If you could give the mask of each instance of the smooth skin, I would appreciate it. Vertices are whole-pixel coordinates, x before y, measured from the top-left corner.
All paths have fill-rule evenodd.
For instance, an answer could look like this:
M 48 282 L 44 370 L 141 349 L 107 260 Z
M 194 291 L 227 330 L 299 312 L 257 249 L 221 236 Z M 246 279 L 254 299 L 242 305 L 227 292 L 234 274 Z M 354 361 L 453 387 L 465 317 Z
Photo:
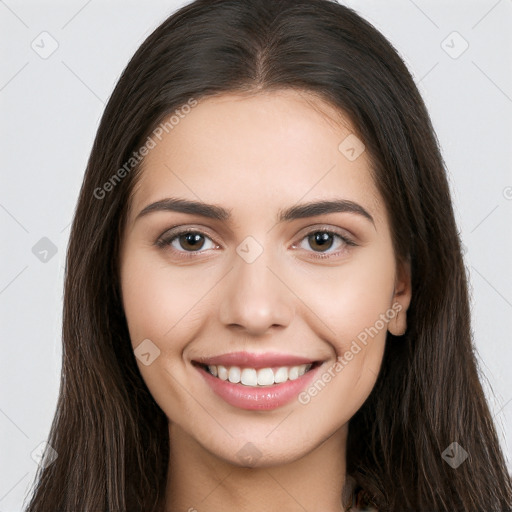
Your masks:
M 367 151 L 352 161 L 337 147 L 353 130 L 350 120 L 311 93 L 284 90 L 252 94 L 226 94 L 201 100 L 146 156 L 141 177 L 134 190 L 121 246 L 121 290 L 133 349 L 148 338 L 161 352 L 150 365 L 136 361 L 150 392 L 169 420 L 171 454 L 166 503 L 167 511 L 234 512 L 262 510 L 323 512 L 343 510 L 341 496 L 345 480 L 345 455 L 349 420 L 363 404 L 375 384 L 383 356 L 387 330 L 399 336 L 406 328 L 406 311 L 411 299 L 410 266 L 398 264 L 393 250 L 387 212 L 373 180 Z M 212 356 L 237 351 L 286 353 L 323 361 L 322 374 L 349 350 L 356 337 L 394 307 L 403 310 L 381 328 L 325 387 L 305 405 L 296 400 L 274 410 L 252 411 L 233 407 L 213 393 L 191 361 L 201 356 Z M 278 222 L 278 213 L 285 208 L 313 201 L 343 199 L 356 203 L 372 215 L 373 222 L 356 212 L 337 212 Z M 230 211 L 231 218 L 220 220 L 187 213 L 160 210 L 137 216 L 148 204 L 172 197 L 214 204 Z M 237 249 L 250 235 L 264 250 L 251 264 L 239 255 Z M 189 237 L 172 235 L 175 226 L 204 234 L 191 245 Z M 246 446 L 257 447 L 250 467 L 238 452 Z M 323 228 L 333 233 L 322 246 L 310 235 Z M 346 244 L 338 234 L 357 244 Z

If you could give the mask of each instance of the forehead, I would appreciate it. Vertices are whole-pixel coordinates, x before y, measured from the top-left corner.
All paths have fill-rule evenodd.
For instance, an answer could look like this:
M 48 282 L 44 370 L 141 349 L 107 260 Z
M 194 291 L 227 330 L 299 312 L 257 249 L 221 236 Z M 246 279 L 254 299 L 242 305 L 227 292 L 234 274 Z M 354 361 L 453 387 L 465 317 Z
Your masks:
M 342 112 L 310 93 L 288 90 L 251 94 L 225 94 L 200 100 L 197 105 L 173 120 L 159 138 L 152 136 L 155 144 L 144 159 L 141 176 L 133 190 L 130 217 L 134 216 L 149 202 L 175 196 L 222 204 L 238 212 L 270 211 L 302 201 L 336 196 L 359 202 L 378 217 L 382 204 L 372 177 L 370 160 L 349 119 Z M 357 153 L 346 153 L 352 145 Z

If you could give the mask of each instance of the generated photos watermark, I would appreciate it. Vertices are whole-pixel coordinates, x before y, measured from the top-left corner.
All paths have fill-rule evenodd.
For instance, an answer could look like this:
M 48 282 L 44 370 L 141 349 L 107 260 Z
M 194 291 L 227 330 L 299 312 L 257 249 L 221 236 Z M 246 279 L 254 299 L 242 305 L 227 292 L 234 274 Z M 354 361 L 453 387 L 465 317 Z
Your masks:
M 100 187 L 95 188 L 93 194 L 95 198 L 100 200 L 104 199 L 107 193 L 111 192 L 120 181 L 124 178 L 148 155 L 151 150 L 155 148 L 162 139 L 164 133 L 170 133 L 179 123 L 181 119 L 185 118 L 198 103 L 197 99 L 191 98 L 183 105 L 178 109 L 175 110 L 174 114 L 167 118 L 165 122 L 160 123 L 147 138 L 144 144 L 138 150 L 133 152 L 131 157 Z
M 373 339 L 377 334 L 385 328 L 389 322 L 396 317 L 399 312 L 403 309 L 402 305 L 396 302 L 385 313 L 381 313 L 378 320 L 370 327 L 366 328 L 357 335 L 356 339 L 353 340 L 351 346 L 342 356 L 338 356 L 337 361 L 330 367 L 316 380 L 305 390 L 298 395 L 298 401 L 304 405 L 308 404 L 312 398 L 318 395 L 332 379 L 344 369 L 354 357 L 357 354 L 362 350 L 360 343 L 366 346 L 368 342 L 369 337 Z

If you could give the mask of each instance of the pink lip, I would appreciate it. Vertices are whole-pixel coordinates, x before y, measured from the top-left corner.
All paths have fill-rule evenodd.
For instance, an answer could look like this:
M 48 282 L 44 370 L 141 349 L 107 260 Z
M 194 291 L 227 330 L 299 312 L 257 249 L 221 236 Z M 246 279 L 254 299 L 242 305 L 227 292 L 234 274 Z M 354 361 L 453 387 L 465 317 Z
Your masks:
M 318 372 L 322 365 L 316 366 L 295 380 L 289 380 L 283 383 L 268 386 L 256 387 L 247 386 L 240 383 L 236 384 L 215 377 L 208 372 L 204 367 L 200 366 L 194 365 L 215 394 L 232 406 L 248 410 L 269 410 L 278 408 L 288 403 L 299 395 L 299 393 L 309 385 Z
M 205 365 L 222 365 L 228 367 L 232 366 L 247 367 L 257 369 L 270 367 L 289 366 L 297 366 L 303 364 L 313 363 L 316 360 L 293 355 L 284 354 L 272 352 L 262 353 L 261 354 L 245 352 L 234 352 L 209 358 L 200 358 L 195 361 Z

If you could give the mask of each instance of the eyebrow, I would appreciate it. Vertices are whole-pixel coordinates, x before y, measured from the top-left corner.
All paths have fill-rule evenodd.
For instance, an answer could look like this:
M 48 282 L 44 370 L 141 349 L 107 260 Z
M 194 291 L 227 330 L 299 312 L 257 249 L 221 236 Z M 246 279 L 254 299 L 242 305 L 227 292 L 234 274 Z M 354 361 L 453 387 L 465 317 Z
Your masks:
M 333 213 L 355 213 L 367 219 L 375 226 L 374 220 L 370 213 L 359 204 L 345 199 L 332 199 L 317 201 L 292 206 L 278 211 L 278 222 L 287 222 L 298 219 Z M 143 208 L 136 217 L 135 221 L 144 216 L 153 212 L 162 211 L 170 211 L 196 215 L 215 220 L 225 221 L 231 219 L 231 210 L 215 205 L 186 199 L 176 198 L 166 198 L 150 204 Z

